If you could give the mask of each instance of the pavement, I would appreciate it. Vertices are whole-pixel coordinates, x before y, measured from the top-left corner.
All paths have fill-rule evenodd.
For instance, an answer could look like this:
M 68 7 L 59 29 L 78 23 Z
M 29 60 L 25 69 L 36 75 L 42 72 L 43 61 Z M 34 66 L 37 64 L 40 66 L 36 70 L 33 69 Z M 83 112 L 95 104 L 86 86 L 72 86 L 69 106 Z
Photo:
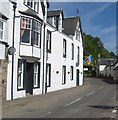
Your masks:
M 112 118 L 116 118 L 117 107 L 116 94 L 116 85 L 105 82 L 101 79 L 97 78 L 86 78 L 83 86 L 82 87 L 78 87 L 57 91 L 46 94 L 33 96 L 29 96 L 24 98 L 20 98 L 15 100 L 3 102 L 3 118 L 105 118 L 109 117 Z

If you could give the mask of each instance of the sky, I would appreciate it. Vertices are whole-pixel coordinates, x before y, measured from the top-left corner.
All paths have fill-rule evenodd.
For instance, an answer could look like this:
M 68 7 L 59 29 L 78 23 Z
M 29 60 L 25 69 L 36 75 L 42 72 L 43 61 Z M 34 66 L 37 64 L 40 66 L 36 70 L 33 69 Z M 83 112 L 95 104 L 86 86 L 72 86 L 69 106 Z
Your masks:
M 64 17 L 75 16 L 77 15 L 77 9 L 79 9 L 79 13 L 78 15 L 80 16 L 83 32 L 84 32 L 93 36 L 94 37 L 99 37 L 102 42 L 103 43 L 105 48 L 109 51 L 114 51 L 112 52 L 116 53 L 116 3 L 114 2 L 50 2 L 50 8 L 48 9 L 62 9 L 64 13 Z

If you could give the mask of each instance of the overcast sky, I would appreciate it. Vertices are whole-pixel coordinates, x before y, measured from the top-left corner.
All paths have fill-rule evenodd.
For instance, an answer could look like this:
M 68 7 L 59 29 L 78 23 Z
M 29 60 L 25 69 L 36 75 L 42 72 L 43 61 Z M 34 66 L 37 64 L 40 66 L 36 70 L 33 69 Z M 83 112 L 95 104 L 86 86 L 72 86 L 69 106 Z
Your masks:
M 105 48 L 106 48 L 110 51 L 114 51 L 116 54 L 116 3 L 114 2 L 50 2 L 50 9 L 63 9 L 64 13 L 64 17 L 75 16 L 77 15 L 77 9 L 79 9 L 79 15 L 81 18 L 82 28 L 85 33 L 90 34 L 95 37 L 95 36 L 99 37 L 104 44 Z

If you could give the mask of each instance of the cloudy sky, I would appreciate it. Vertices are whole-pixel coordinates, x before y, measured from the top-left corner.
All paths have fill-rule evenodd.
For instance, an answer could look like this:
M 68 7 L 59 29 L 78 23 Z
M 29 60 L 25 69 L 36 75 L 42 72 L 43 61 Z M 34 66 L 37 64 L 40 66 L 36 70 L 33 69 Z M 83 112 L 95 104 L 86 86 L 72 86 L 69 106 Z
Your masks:
M 50 2 L 50 9 L 63 9 L 64 13 L 64 17 L 75 16 L 77 15 L 77 9 L 79 9 L 79 15 L 81 18 L 82 28 L 85 33 L 90 34 L 95 37 L 95 36 L 99 37 L 104 44 L 105 48 L 106 48 L 110 51 L 114 51 L 116 54 L 116 3 L 114 2 Z

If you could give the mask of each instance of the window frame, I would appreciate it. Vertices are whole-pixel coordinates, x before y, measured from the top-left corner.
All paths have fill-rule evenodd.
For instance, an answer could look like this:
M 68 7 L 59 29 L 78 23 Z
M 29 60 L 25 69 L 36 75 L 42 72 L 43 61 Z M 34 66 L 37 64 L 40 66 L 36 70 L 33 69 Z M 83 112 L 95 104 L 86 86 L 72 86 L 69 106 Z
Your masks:
M 51 35 L 52 37 L 51 32 L 52 31 L 47 30 L 47 52 L 50 53 L 51 53 L 52 49 L 51 46 L 52 42 L 51 37 L 52 39 Z
M 51 64 L 47 63 L 46 64 L 46 85 L 47 87 L 51 87 Z M 49 71 L 48 72 L 48 70 L 49 70 Z M 48 78 L 47 79 L 47 77 L 48 77 Z
M 22 60 L 18 59 L 18 63 L 17 74 L 17 90 L 24 90 L 24 62 Z M 19 71 L 19 64 L 19 63 L 23 64 L 21 65 L 22 69 L 22 71 Z M 19 78 L 19 72 L 20 72 L 21 77 L 20 78 L 21 78 L 20 81 L 20 87 L 19 85 L 19 81 L 18 76 Z
M 71 44 L 72 50 L 72 54 L 71 59 L 74 60 L 74 43 Z
M 38 73 L 39 70 L 38 63 L 34 63 L 34 69 L 33 82 L 33 87 L 36 88 L 38 87 L 38 81 L 39 83 L 38 79 L 39 71 Z M 36 80 L 34 76 L 36 75 Z M 35 69 L 35 65 L 36 67 L 36 72 Z M 35 81 L 35 82 L 34 83 L 34 81 Z M 35 83 L 37 84 L 34 84 Z
M 74 74 L 74 67 L 72 65 L 70 68 L 70 80 L 73 80 Z
M 80 59 L 80 47 L 78 45 L 77 50 L 77 62 L 79 65 Z
M 80 33 L 79 29 L 76 29 L 76 40 L 80 41 Z
M 41 48 L 41 35 L 42 27 L 42 23 L 36 19 L 31 17 L 21 16 L 21 20 L 20 24 L 21 22 L 20 29 L 20 44 L 31 46 L 33 46 Z M 26 42 L 22 42 L 22 37 L 21 39 L 22 32 L 22 28 L 24 30 L 26 29 L 22 27 L 22 19 L 27 19 L 31 20 L 30 27 L 30 32 L 29 41 L 27 44 Z M 39 34 L 38 35 L 38 39 L 37 40 L 38 44 L 34 44 L 35 42 L 35 37 L 34 39 L 35 35 L 34 37 L 35 33 Z M 35 28 L 34 24 L 36 23 L 41 27 L 36 27 L 39 28 L 39 31 L 36 31 Z
M 33 18 L 21 16 L 21 20 L 20 31 L 20 40 L 21 44 L 31 45 L 32 37 L 32 19 Z M 31 21 L 31 27 L 30 25 L 31 28 L 29 29 L 28 30 L 30 31 L 29 42 L 28 43 L 24 42 L 22 42 L 21 33 L 22 35 L 22 29 L 25 30 L 26 30 L 28 29 L 22 28 L 22 21 L 23 18 L 28 19 L 30 19 Z M 26 26 L 27 28 L 27 24 L 26 22 Z
M 37 0 L 25 0 L 23 2 L 23 4 L 37 13 L 39 13 L 39 2 L 37 2 Z M 30 4 L 32 3 L 32 6 L 31 5 L 28 5 L 29 2 Z M 37 7 L 35 5 L 37 5 Z M 30 2 L 32 2 L 30 3 Z M 38 8 L 36 9 L 36 8 Z M 37 3 L 37 4 L 36 4 Z
M 63 39 L 63 57 L 66 58 L 67 54 L 67 43 L 66 39 Z
M 35 37 L 34 37 L 33 44 L 34 46 L 36 46 L 36 47 L 40 47 L 41 44 L 41 27 L 43 26 L 41 24 L 40 22 L 35 19 L 33 20 L 33 27 L 34 27 L 34 29 L 33 29 L 33 34 L 37 33 L 38 34 L 38 39 L 37 39 L 38 41 L 37 42 L 38 42 L 38 44 L 34 44 L 34 41 L 35 41 Z M 34 24 L 35 22 L 38 23 L 39 26 L 37 27 L 40 28 L 38 31 L 37 30 L 35 30 L 35 24 Z M 40 27 L 39 27 L 40 26 Z
M 64 64 L 62 67 L 62 85 L 66 84 L 66 66 Z
M 0 29 L 0 32 L 3 32 L 2 37 L 1 39 L 0 37 L 0 41 L 5 41 L 5 23 L 6 21 L 0 18 L 0 22 L 1 21 L 3 25 L 3 29 Z

